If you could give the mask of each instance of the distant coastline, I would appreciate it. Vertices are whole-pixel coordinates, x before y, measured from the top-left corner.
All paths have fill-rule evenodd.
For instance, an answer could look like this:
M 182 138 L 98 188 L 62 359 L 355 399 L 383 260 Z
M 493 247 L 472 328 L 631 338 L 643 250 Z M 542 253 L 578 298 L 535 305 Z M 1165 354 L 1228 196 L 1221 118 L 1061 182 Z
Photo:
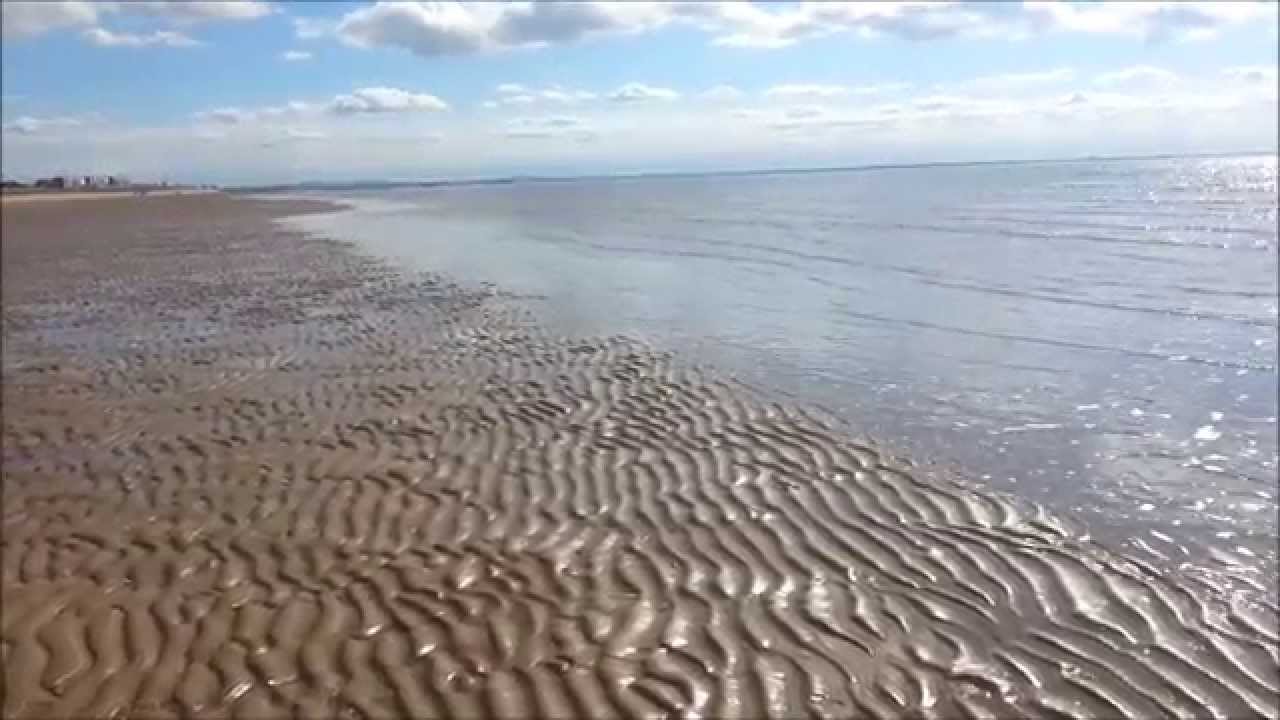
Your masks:
M 842 166 L 775 168 L 735 170 L 621 172 L 617 173 L 569 175 L 518 175 L 462 179 L 317 181 L 255 185 L 231 185 L 224 188 L 228 193 L 284 193 L 302 191 L 331 191 L 382 190 L 409 188 L 455 187 L 533 183 L 571 182 L 589 180 L 619 180 L 790 175 L 956 167 L 1017 166 L 1090 162 L 1111 162 L 1190 158 L 1219 158 L 1277 154 L 1276 149 L 1247 151 L 1203 153 L 1170 153 L 1142 155 L 1090 156 L 1020 160 L 958 161 L 903 163 L 882 163 Z

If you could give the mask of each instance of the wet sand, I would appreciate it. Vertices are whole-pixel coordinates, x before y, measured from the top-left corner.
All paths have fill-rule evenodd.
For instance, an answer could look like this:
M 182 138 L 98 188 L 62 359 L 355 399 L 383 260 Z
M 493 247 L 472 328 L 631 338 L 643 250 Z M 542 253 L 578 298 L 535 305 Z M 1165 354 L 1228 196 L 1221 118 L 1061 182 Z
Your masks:
M 38 191 L 23 190 L 25 191 L 0 193 L 0 204 L 6 205 L 56 201 L 55 202 L 112 199 L 137 199 L 140 192 L 149 197 L 157 197 L 211 193 L 215 191 L 192 188 L 158 189 L 128 189 L 89 191 Z
M 1276 715 L 1280 650 L 1275 599 L 1255 589 L 1208 587 L 1097 546 L 1077 527 L 1013 500 L 923 479 L 810 410 L 780 405 L 628 338 L 556 338 L 543 331 L 515 297 L 434 277 L 403 274 L 338 242 L 283 231 L 272 217 L 326 209 L 319 203 L 250 200 L 217 194 L 5 206 L 3 218 L 4 381 L 3 648 L 6 717 L 801 717 L 1243 717 Z

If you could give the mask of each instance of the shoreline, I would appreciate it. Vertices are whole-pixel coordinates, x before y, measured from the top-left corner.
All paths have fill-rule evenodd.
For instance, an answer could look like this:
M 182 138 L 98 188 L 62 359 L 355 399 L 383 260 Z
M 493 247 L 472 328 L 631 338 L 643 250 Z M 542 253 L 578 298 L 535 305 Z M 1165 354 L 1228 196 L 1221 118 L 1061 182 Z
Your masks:
M 57 190 L 47 191 L 41 190 L 16 192 L 8 191 L 0 193 L 0 204 L 18 204 L 30 202 L 87 200 L 94 199 L 144 199 L 150 197 L 163 197 L 210 194 L 215 193 L 220 194 L 224 191 L 189 188 L 169 188 L 161 189 L 97 191 L 73 191 Z
M 1191 437 L 1200 424 L 1188 419 L 1206 414 L 1173 390 L 1145 399 L 1133 380 L 1104 381 L 1103 367 L 1139 369 L 1172 388 L 1193 386 L 1213 373 L 1189 364 L 1219 357 L 1211 352 L 1180 359 L 1163 352 L 1140 358 L 1127 352 L 1147 343 L 1119 335 L 1051 358 L 1036 358 L 1037 337 L 1070 337 L 1080 330 L 1066 317 L 1047 315 L 1050 332 L 1000 323 L 1008 336 L 980 336 L 970 344 L 959 332 L 984 325 L 972 311 L 951 330 L 943 312 L 923 309 L 914 294 L 936 292 L 929 279 L 911 279 L 899 289 L 889 280 L 914 259 L 875 256 L 864 268 L 855 253 L 803 244 L 793 247 L 736 238 L 733 224 L 711 223 L 674 242 L 611 238 L 605 221 L 622 219 L 610 211 L 590 223 L 604 232 L 556 231 L 551 214 L 514 209 L 508 199 L 534 196 L 552 205 L 574 196 L 577 190 L 498 190 L 434 199 L 423 193 L 312 193 L 312 197 L 355 199 L 353 210 L 288 221 L 288 227 L 355 241 L 359 248 L 405 269 L 440 270 L 472 285 L 489 282 L 526 297 L 547 329 L 567 336 L 611 334 L 620 330 L 751 384 L 787 405 L 824 405 L 878 447 L 920 463 L 914 473 L 1025 498 L 1088 527 L 1093 538 L 1168 570 L 1192 566 L 1220 576 L 1242 575 L 1256 583 L 1275 574 L 1276 531 L 1266 494 L 1253 495 L 1245 478 L 1267 478 L 1268 440 L 1251 435 L 1275 412 L 1261 403 L 1239 406 L 1243 399 L 1262 396 L 1254 380 L 1275 366 L 1273 357 L 1232 367 L 1252 370 L 1215 387 L 1233 389 L 1203 403 L 1227 409 L 1222 441 L 1209 445 Z M 1004 305 L 1017 295 L 962 282 L 966 287 L 940 289 L 959 307 L 968 302 Z M 799 265 L 765 281 L 743 264 L 783 259 L 792 250 Z M 1204 488 L 1186 477 L 1198 472 L 1184 464 L 1215 452 L 1222 480 L 1204 471 Z M 641 221 L 634 235 L 685 227 L 678 207 L 674 215 Z M 1084 284 L 1049 306 L 1029 287 L 1032 305 L 1050 311 L 1091 293 Z M 954 368 L 925 372 L 935 352 L 965 357 Z M 866 301 L 873 325 L 862 326 L 850 301 L 876 287 Z M 1161 324 L 1169 337 L 1183 336 L 1190 324 L 1176 320 Z M 745 186 L 708 191 L 721 201 L 753 190 Z M 1106 323 L 1134 314 L 1123 308 L 1102 309 Z M 991 284 L 1021 289 L 1031 282 L 1008 276 Z M 912 347 L 896 368 L 884 364 L 898 349 Z M 650 195 L 635 189 L 619 197 L 618 206 Z M 773 301 L 762 289 L 771 284 L 789 288 Z M 709 299 L 704 307 L 687 291 L 700 286 Z M 1216 495 L 1211 513 L 1198 512 L 1196 504 Z M 914 317 L 933 321 L 928 330 L 900 320 Z M 693 314 L 671 315 L 677 297 Z M 898 310 L 882 299 L 903 292 Z M 1146 418 L 1134 418 L 1129 407 L 1147 408 Z M 737 276 L 735 288 L 717 280 L 718 276 Z M 699 284 L 700 268 L 717 275 Z M 785 325 L 801 328 L 797 338 L 788 337 Z M 987 356 L 1008 341 L 1009 353 Z M 841 279 L 842 260 L 854 267 Z M 672 196 L 658 206 L 680 205 Z M 1163 478 L 1158 485 L 1133 479 Z M 740 310 L 761 307 L 758 317 Z M 751 337 L 770 340 L 753 347 Z
M 427 274 L 404 273 L 333 240 L 282 230 L 276 218 L 341 208 L 324 202 L 258 200 L 213 193 L 69 208 L 22 204 L 4 213 L 6 547 L 2 593 L 11 620 L 0 633 L 14 667 L 3 711 L 10 717 L 209 712 L 247 717 L 326 716 L 638 715 L 663 712 L 896 715 L 918 712 L 1032 715 L 1067 706 L 1092 715 L 1263 714 L 1277 710 L 1264 682 L 1275 670 L 1275 601 L 1264 592 L 1227 599 L 1102 548 L 1052 515 L 950 483 L 933 483 L 800 409 L 762 399 L 626 337 L 555 339 L 514 300 Z M 1058 670 L 1063 663 L 1089 667 L 1087 689 Z

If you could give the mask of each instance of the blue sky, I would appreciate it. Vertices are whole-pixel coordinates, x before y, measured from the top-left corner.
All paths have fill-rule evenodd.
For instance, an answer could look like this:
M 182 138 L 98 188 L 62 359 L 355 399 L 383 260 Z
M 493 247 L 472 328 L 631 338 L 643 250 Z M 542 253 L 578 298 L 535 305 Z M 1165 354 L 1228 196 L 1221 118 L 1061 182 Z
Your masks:
M 315 179 L 468 177 L 512 173 L 586 173 L 1050 157 L 1096 154 L 1273 150 L 1276 144 L 1276 4 L 1271 2 L 1007 3 L 745 3 L 535 3 L 11 2 L 3 2 L 3 172 L 15 178 L 62 172 L 112 172 L 206 182 L 281 182 Z

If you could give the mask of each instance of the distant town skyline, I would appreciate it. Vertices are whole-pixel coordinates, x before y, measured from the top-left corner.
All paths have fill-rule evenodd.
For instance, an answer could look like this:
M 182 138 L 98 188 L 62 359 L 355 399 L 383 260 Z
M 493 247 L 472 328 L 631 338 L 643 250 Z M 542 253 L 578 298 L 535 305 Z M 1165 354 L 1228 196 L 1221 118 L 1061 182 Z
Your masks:
M 565 175 L 1176 153 L 1276 150 L 1277 4 L 1270 2 L 647 3 L 276 3 L 272 2 L 3 2 L 3 172 L 6 179 L 76 173 L 229 184 L 285 183 L 310 180 L 462 178 L 528 174 Z

